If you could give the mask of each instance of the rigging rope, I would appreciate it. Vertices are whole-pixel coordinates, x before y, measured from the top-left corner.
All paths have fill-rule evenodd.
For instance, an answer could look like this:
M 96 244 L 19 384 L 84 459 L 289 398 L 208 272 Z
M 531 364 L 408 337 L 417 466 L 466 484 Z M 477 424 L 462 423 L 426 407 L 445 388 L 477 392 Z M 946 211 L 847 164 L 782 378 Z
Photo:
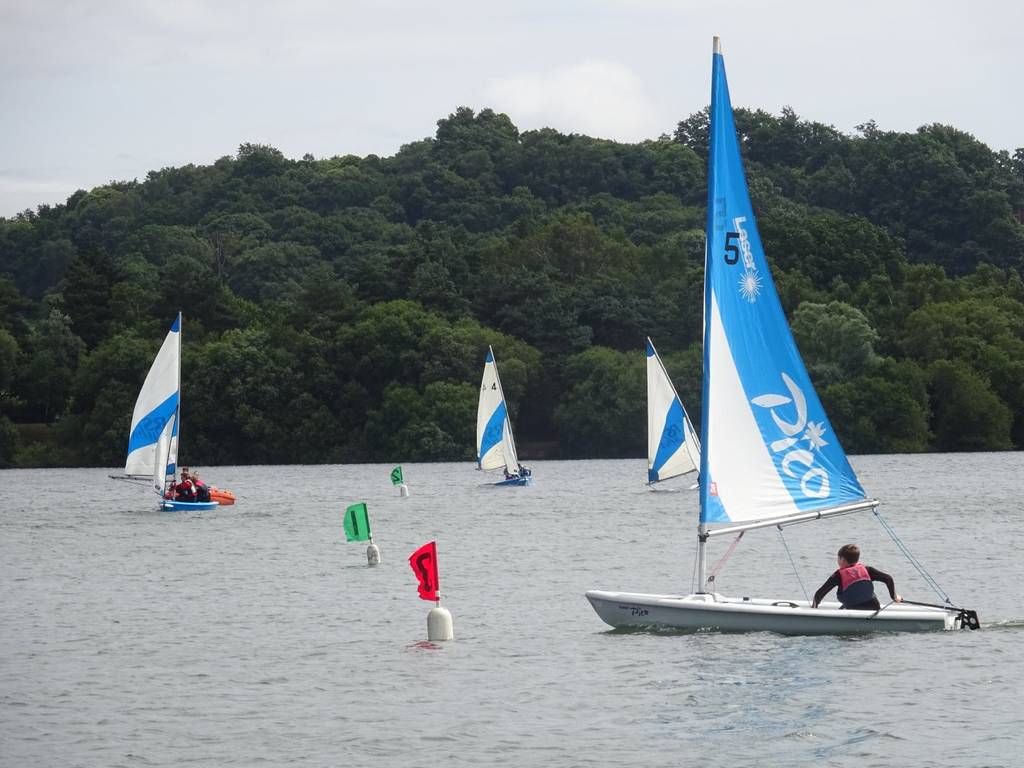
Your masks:
M 780 525 L 776 525 L 777 529 L 790 562 L 804 596 L 808 603 L 810 603 L 810 599 L 794 560 L 783 532 L 783 527 Z
M 714 582 L 717 575 L 733 552 L 741 539 L 743 538 L 745 531 L 740 531 L 736 538 L 713 568 L 707 578 L 707 584 L 710 584 Z
M 922 564 L 916 559 L 903 542 L 902 542 L 888 522 L 884 519 L 876 508 L 874 511 L 875 516 L 900 550 L 933 590 L 946 604 L 951 605 L 952 603 L 949 597 L 932 576 L 927 572 Z

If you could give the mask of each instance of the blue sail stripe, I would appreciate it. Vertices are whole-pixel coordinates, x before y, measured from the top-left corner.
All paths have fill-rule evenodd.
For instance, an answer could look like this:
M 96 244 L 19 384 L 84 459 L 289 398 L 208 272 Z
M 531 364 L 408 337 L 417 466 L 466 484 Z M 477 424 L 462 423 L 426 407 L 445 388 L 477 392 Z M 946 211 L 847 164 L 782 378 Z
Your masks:
M 130 437 L 128 449 L 129 454 L 138 449 L 155 444 L 160 437 L 169 420 L 173 417 L 178 407 L 179 395 L 176 391 L 159 405 L 143 417 L 136 426 Z
M 503 400 L 496 409 L 488 421 L 482 436 L 480 449 L 478 457 L 478 465 L 482 463 L 484 457 L 493 447 L 501 442 L 505 423 L 507 416 L 507 412 L 505 403 Z
M 180 418 L 175 414 L 171 435 L 172 445 L 174 438 L 178 437 L 178 433 Z M 165 475 L 172 476 L 176 473 L 176 461 L 169 461 L 166 468 Z
M 669 407 L 656 454 L 652 468 L 649 472 L 649 481 L 659 480 L 658 473 L 664 465 L 683 445 L 685 438 L 685 432 L 683 424 L 684 412 L 681 403 L 676 398 Z M 653 480 L 650 474 L 654 475 Z

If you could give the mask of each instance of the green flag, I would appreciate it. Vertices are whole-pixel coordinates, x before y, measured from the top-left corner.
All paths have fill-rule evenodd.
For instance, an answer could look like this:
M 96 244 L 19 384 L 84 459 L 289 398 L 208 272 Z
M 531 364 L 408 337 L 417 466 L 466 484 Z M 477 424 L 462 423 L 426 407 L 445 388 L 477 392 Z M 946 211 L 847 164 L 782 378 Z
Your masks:
M 344 517 L 344 528 L 347 541 L 366 541 L 371 538 L 370 531 L 370 527 L 367 506 L 365 503 L 358 503 L 347 507 Z
M 403 483 L 403 473 L 401 465 L 394 468 L 391 472 L 391 480 L 393 485 L 399 485 Z

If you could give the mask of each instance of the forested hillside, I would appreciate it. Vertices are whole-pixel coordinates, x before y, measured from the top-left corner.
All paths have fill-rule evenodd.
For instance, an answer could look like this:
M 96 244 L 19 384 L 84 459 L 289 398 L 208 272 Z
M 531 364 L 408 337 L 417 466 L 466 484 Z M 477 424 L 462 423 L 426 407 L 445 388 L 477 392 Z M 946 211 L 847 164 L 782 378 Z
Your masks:
M 0 466 L 117 465 L 123 463 L 133 399 L 178 309 L 184 312 L 182 461 L 199 464 L 471 459 L 473 452 L 477 388 L 488 343 L 494 347 L 524 456 L 599 457 L 641 456 L 645 445 L 644 337 L 652 336 L 695 422 L 699 424 L 707 111 L 682 121 L 673 136 L 631 145 L 544 130 L 520 132 L 505 115 L 462 108 L 439 122 L 436 136 L 404 146 L 394 157 L 287 158 L 270 146 L 247 144 L 211 165 L 161 169 L 141 181 L 109 184 L 0 223 Z M 996 152 L 952 126 L 928 125 L 913 133 L 884 132 L 870 122 L 852 136 L 794 115 L 736 110 L 751 192 L 783 305 L 832 421 L 848 452 L 1011 449 L 1024 442 L 1024 151 Z

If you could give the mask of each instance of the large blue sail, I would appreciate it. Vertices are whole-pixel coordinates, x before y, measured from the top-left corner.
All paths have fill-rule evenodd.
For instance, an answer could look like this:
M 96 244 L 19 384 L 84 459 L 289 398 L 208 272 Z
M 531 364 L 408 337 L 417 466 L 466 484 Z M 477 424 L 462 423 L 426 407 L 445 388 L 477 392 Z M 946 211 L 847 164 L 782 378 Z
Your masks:
M 708 192 L 701 475 L 701 523 L 718 523 L 774 520 L 863 502 L 865 494 L 842 449 L 809 378 L 782 309 L 759 236 L 743 170 L 723 60 L 716 37 L 713 63 Z

